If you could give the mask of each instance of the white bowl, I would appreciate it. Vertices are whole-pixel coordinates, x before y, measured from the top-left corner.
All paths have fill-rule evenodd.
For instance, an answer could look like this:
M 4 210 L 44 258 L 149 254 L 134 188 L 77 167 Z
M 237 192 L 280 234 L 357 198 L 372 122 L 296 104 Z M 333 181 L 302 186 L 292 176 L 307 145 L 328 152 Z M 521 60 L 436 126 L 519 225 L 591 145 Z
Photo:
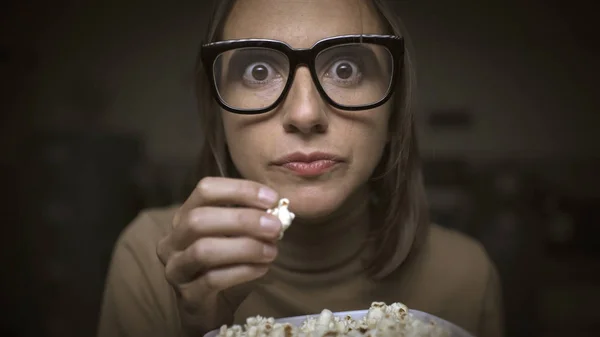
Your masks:
M 428 322 L 432 321 L 450 331 L 451 337 L 475 337 L 463 329 L 449 322 L 435 316 L 420 311 L 409 309 L 409 312 L 417 319 Z M 314 315 L 308 315 L 289 317 L 277 319 L 274 322 L 285 323 L 289 323 L 296 326 L 300 326 L 303 321 L 310 317 L 318 317 L 319 313 Z M 360 310 L 356 311 L 335 312 L 333 316 L 339 316 L 344 317 L 348 315 L 352 317 L 353 319 L 358 320 L 362 318 L 366 315 L 368 310 Z M 204 337 L 216 337 L 220 329 L 216 329 L 205 334 Z

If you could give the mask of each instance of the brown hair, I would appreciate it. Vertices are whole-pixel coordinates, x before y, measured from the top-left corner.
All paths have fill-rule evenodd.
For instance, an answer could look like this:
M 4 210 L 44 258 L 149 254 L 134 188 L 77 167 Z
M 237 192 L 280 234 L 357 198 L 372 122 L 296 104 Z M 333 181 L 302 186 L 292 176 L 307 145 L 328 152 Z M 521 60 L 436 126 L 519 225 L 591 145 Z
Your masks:
M 385 2 L 380 0 L 371 1 L 393 34 L 405 38 L 405 52 L 400 80 L 397 85 L 392 105 L 396 112 L 391 115 L 390 126 L 390 137 L 381 160 L 374 172 L 369 183 L 374 194 L 374 214 L 381 214 L 381 218 L 374 219 L 369 238 L 377 249 L 367 262 L 366 269 L 373 278 L 380 279 L 392 272 L 421 244 L 427 232 L 429 221 L 414 123 L 414 101 L 415 75 L 411 46 L 402 23 Z M 205 73 L 199 58 L 196 73 L 198 103 L 204 140 L 200 154 L 197 179 L 208 176 L 220 176 L 239 177 L 226 147 L 223 128 L 218 106 L 211 94 Z M 236 0 L 220 0 L 215 3 L 203 43 L 211 42 L 219 39 L 228 14 Z

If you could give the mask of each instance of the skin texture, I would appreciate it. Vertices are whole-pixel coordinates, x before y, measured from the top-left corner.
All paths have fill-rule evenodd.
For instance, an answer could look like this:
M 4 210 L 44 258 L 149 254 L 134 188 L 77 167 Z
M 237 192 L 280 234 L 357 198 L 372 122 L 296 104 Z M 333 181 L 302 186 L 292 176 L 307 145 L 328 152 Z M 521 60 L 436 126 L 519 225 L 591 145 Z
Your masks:
M 233 161 L 237 169 L 244 178 L 262 183 L 275 189 L 282 196 L 291 200 L 291 208 L 297 215 L 295 222 L 321 223 L 325 221 L 330 222 L 352 209 L 356 209 L 366 197 L 365 185 L 379 161 L 387 139 L 388 122 L 391 111 L 389 103 L 375 109 L 360 111 L 341 111 L 329 106 L 320 96 L 306 67 L 300 67 L 288 96 L 280 106 L 270 112 L 257 116 L 237 115 L 222 110 L 222 115 L 227 144 Z M 243 0 L 236 3 L 225 25 L 223 39 L 265 38 L 283 41 L 295 48 L 308 48 L 321 39 L 334 36 L 350 34 L 384 34 L 378 14 L 367 1 L 353 0 L 286 1 L 278 0 Z M 344 162 L 329 173 L 318 177 L 302 178 L 271 164 L 277 158 L 297 151 L 308 153 L 319 151 L 341 156 Z

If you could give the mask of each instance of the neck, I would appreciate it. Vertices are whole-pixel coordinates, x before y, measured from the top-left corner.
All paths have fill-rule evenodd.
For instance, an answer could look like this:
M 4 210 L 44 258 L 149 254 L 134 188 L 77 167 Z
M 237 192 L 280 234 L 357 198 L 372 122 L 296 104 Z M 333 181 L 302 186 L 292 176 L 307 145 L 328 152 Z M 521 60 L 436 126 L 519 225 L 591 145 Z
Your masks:
M 369 211 L 369 203 L 368 193 L 358 193 L 347 201 L 343 207 L 325 219 L 306 221 L 297 218 L 287 231 L 279 247 L 279 255 L 275 265 L 290 271 L 301 272 L 309 272 L 332 271 L 346 266 L 360 259 L 360 255 L 365 245 L 368 233 L 370 220 Z

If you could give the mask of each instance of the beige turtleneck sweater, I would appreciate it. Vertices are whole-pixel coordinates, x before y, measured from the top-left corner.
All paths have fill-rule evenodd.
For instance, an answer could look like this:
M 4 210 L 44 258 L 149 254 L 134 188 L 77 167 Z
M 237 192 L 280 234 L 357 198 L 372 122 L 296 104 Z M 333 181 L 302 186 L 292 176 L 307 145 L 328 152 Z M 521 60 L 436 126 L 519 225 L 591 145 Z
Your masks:
M 317 313 L 325 308 L 335 311 L 367 309 L 374 300 L 388 303 L 401 302 L 411 308 L 430 313 L 454 323 L 479 337 L 498 337 L 503 335 L 499 278 L 495 268 L 480 244 L 462 234 L 434 225 L 430 229 L 425 245 L 417 254 L 382 281 L 373 281 L 363 272 L 360 249 L 350 250 L 346 247 L 359 247 L 366 234 L 360 227 L 343 230 L 328 228 L 326 232 L 316 230 L 312 237 L 306 236 L 293 243 L 293 225 L 286 235 L 279 251 L 279 256 L 266 276 L 242 303 L 235 314 L 235 323 L 244 322 L 246 317 L 258 315 L 280 317 Z M 122 233 L 115 247 L 106 285 L 99 325 L 99 337 L 169 337 L 181 336 L 176 298 L 164 276 L 164 268 L 156 256 L 156 243 L 167 234 L 176 208 L 143 211 Z

